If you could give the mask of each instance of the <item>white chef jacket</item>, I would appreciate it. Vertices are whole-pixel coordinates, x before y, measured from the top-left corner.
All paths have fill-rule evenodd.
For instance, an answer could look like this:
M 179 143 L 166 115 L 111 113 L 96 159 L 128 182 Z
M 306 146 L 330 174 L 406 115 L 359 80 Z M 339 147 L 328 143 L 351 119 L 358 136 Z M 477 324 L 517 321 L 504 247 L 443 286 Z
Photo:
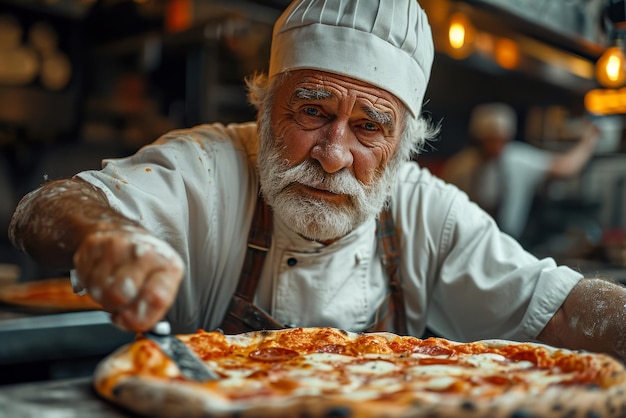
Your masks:
M 582 275 L 549 259 L 539 260 L 521 248 L 516 241 L 499 231 L 493 219 L 455 187 L 444 183 L 414 162 L 407 162 L 401 169 L 391 197 L 391 211 L 400 234 L 401 256 L 400 275 L 405 301 L 409 334 L 420 337 L 426 326 L 441 336 L 460 341 L 495 338 L 533 341 Z M 103 170 L 83 172 L 78 175 L 103 190 L 113 208 L 171 244 L 181 254 L 186 266 L 185 276 L 168 317 L 177 333 L 218 327 L 237 285 L 245 254 L 248 233 L 258 193 L 256 124 L 246 123 L 228 125 L 214 124 L 170 132 L 130 157 L 103 161 Z M 328 246 L 307 240 L 292 231 L 275 215 L 272 244 L 266 258 L 255 302 L 282 323 L 295 326 L 332 326 L 360 332 L 369 326 L 377 309 L 387 294 L 387 279 L 375 234 L 375 220 L 367 222 L 345 237 Z
M 527 223 L 532 203 L 539 187 L 546 178 L 554 157 L 551 152 L 537 148 L 524 142 L 512 141 L 505 146 L 501 158 L 502 176 L 505 180 L 505 184 L 502 188 L 503 195 L 498 218 L 498 222 L 502 230 L 506 231 L 514 237 L 520 237 Z

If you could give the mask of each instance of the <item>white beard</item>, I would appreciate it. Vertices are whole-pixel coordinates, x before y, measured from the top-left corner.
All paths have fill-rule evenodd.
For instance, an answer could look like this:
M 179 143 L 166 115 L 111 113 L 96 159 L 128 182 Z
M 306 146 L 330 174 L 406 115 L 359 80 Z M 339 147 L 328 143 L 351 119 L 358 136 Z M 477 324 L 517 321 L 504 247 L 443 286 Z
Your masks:
M 345 169 L 335 173 L 327 173 L 316 160 L 307 160 L 293 167 L 281 156 L 281 149 L 271 130 L 268 119 L 262 117 L 260 121 L 258 162 L 259 166 L 261 190 L 267 202 L 276 214 L 295 232 L 309 239 L 322 242 L 337 239 L 346 235 L 363 223 L 379 214 L 387 201 L 398 170 L 405 159 L 397 154 L 388 163 L 382 173 L 378 173 L 370 185 L 365 185 L 356 179 L 350 171 Z M 297 183 L 315 188 L 323 185 L 325 190 L 350 196 L 347 203 L 339 205 L 300 193 L 293 186 Z

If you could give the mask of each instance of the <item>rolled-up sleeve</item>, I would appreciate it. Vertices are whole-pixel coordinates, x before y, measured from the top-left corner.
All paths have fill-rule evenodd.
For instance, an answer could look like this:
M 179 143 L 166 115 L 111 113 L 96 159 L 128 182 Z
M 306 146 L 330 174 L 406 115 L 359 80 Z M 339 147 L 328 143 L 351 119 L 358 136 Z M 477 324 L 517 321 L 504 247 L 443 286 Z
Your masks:
M 473 203 L 468 201 L 464 194 L 460 194 L 452 203 L 442 238 L 442 253 L 440 275 L 434 287 L 430 318 L 433 328 L 462 340 L 472 340 L 490 338 L 502 338 L 515 340 L 534 341 L 549 320 L 559 308 L 571 290 L 583 276 L 566 266 L 558 266 L 552 258 L 539 259 L 522 248 L 518 242 L 500 231 L 493 220 Z
M 458 341 L 467 341 L 498 338 L 533 342 L 583 275 L 567 267 L 558 266 L 552 258 L 538 259 L 507 234 L 501 232 L 493 219 L 456 187 L 445 183 L 425 170 L 413 165 L 403 170 L 394 197 L 395 220 L 402 233 L 402 280 L 410 332 L 417 336 L 427 327 L 436 334 Z

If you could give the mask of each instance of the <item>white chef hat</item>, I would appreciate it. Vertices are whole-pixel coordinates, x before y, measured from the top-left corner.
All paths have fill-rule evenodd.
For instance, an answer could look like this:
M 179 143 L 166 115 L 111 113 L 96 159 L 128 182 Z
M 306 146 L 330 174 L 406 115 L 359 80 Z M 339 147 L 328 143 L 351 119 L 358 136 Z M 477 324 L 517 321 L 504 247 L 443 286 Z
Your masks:
M 415 118 L 419 115 L 430 74 L 434 53 L 431 30 L 426 15 L 416 0 L 296 0 L 291 3 L 277 21 L 274 27 L 269 70 L 269 75 L 273 76 L 286 70 L 313 69 L 348 76 L 371 84 L 390 92 L 404 102 Z

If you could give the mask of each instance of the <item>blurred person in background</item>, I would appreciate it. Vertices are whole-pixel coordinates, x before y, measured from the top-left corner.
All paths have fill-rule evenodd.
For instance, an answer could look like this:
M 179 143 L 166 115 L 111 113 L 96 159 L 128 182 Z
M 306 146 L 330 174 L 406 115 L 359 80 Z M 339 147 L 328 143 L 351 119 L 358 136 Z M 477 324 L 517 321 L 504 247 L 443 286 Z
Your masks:
M 599 129 L 589 121 L 586 121 L 578 142 L 565 152 L 560 153 L 539 149 L 527 143 L 515 140 L 517 132 L 517 114 L 510 105 L 503 103 L 486 103 L 476 106 L 472 111 L 468 128 L 471 143 L 459 152 L 448 159 L 440 172 L 440 177 L 445 181 L 455 185 L 468 194 L 469 198 L 494 217 L 502 231 L 518 239 L 520 238 L 527 224 L 530 209 L 537 191 L 548 179 L 565 178 L 579 174 L 592 155 L 600 134 Z

